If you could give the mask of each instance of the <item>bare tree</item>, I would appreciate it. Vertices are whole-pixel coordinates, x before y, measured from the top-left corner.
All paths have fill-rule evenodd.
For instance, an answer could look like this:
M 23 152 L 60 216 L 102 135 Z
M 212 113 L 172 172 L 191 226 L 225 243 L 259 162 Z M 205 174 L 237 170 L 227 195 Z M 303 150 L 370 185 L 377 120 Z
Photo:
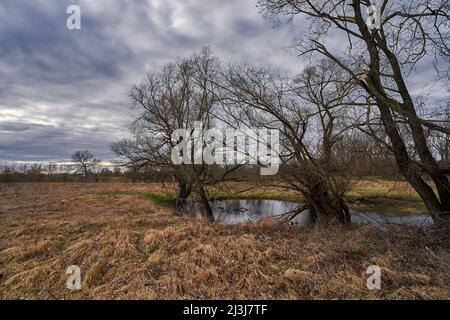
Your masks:
M 132 89 L 130 95 L 134 110 L 138 111 L 138 118 L 131 124 L 132 139 L 126 139 L 112 144 L 112 150 L 123 159 L 123 164 L 134 171 L 148 167 L 152 167 L 162 174 L 170 174 L 178 186 L 177 207 L 184 207 L 188 198 L 191 194 L 198 195 L 206 210 L 208 217 L 211 221 L 213 216 L 208 200 L 208 187 L 222 181 L 235 167 L 227 167 L 222 172 L 214 166 L 196 162 L 193 147 L 191 154 L 178 154 L 183 157 L 191 160 L 178 164 L 173 163 L 171 155 L 176 146 L 183 142 L 190 143 L 190 139 L 194 134 L 196 122 L 201 123 L 202 127 L 197 129 L 203 131 L 212 127 L 214 122 L 214 114 L 217 110 L 220 100 L 217 94 L 215 78 L 219 70 L 218 60 L 213 56 L 209 49 L 205 48 L 200 53 L 189 58 L 165 65 L 160 72 L 147 74 L 144 82 Z M 172 134 L 178 129 L 187 129 L 189 137 L 180 137 L 176 140 L 172 139 Z
M 46 167 L 46 170 L 49 175 L 52 175 L 56 173 L 58 169 L 58 164 L 54 162 L 49 162 Z
M 72 160 L 74 163 L 75 169 L 75 173 L 83 175 L 84 178 L 87 179 L 89 175 L 97 166 L 101 161 L 101 160 L 95 158 L 92 152 L 91 152 L 87 150 L 83 151 L 76 151 L 72 156 Z
M 449 43 L 450 35 L 449 22 L 450 2 L 445 0 L 420 0 L 416 1 L 382 0 L 379 9 L 381 14 L 380 29 L 370 28 L 364 16 L 365 10 L 373 4 L 367 0 L 347 0 L 337 1 L 315 0 L 259 0 L 259 7 L 266 16 L 277 19 L 283 16 L 293 18 L 298 15 L 308 17 L 311 24 L 305 37 L 297 46 L 301 54 L 317 53 L 333 61 L 341 67 L 367 95 L 367 103 L 376 107 L 385 132 L 389 139 L 385 144 L 393 153 L 400 171 L 421 197 L 429 211 L 436 217 L 450 217 L 450 185 L 444 170 L 440 167 L 433 154 L 426 138 L 425 129 L 436 131 L 449 135 L 450 130 L 433 119 L 419 115 L 417 105 L 405 79 L 414 71 L 413 67 L 424 58 L 431 55 L 435 60 L 435 66 L 441 71 L 446 71 L 443 80 L 448 82 L 448 64 L 450 56 Z M 331 32 L 335 38 L 341 32 L 341 39 L 346 42 L 345 55 L 325 43 Z M 412 158 L 407 148 L 408 139 L 412 140 L 418 159 Z M 432 180 L 435 189 L 421 173 L 425 173 Z M 410 133 L 403 136 L 403 132 Z
M 354 87 L 349 79 L 344 77 L 337 66 L 323 60 L 318 66 L 306 68 L 304 72 L 293 79 L 267 69 L 243 65 L 233 66 L 225 75 L 223 90 L 227 92 L 227 100 L 230 106 L 231 114 L 235 113 L 235 118 L 248 123 L 249 125 L 271 129 L 279 129 L 281 137 L 282 149 L 280 156 L 287 169 L 281 174 L 290 189 L 300 193 L 305 201 L 305 205 L 296 214 L 307 209 L 326 220 L 338 219 L 347 224 L 352 220 L 344 198 L 350 182 L 342 167 L 346 164 L 337 162 L 335 146 L 347 128 L 342 116 L 346 106 L 351 103 L 350 99 Z

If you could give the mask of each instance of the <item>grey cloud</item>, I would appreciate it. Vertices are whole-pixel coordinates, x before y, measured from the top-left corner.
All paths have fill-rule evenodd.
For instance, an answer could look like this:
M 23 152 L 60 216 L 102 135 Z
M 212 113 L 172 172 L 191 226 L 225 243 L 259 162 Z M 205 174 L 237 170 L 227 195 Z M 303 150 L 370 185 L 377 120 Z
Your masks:
M 134 1 L 116 0 L 112 1 L 68 0 L 1 0 L 0 8 L 0 161 L 9 160 L 65 160 L 75 149 L 91 149 L 97 156 L 107 160 L 114 157 L 109 150 L 109 143 L 128 134 L 127 129 L 131 118 L 127 93 L 130 86 L 140 81 L 146 71 L 156 69 L 171 59 L 191 54 L 202 46 L 209 45 L 223 59 L 246 57 L 265 63 L 271 62 L 267 58 L 268 43 L 272 43 L 275 51 L 288 39 L 288 34 L 272 30 L 269 23 L 265 23 L 256 11 L 255 1 L 208 1 L 208 6 L 201 0 L 176 1 L 138 0 Z M 70 31 L 66 29 L 66 7 L 71 4 L 79 4 L 82 11 L 82 30 Z
M 163 64 L 180 56 L 190 55 L 202 46 L 210 46 L 222 60 L 238 60 L 243 59 L 262 64 L 274 64 L 282 70 L 300 71 L 304 63 L 296 57 L 295 53 L 285 50 L 305 25 L 300 20 L 298 25 L 284 26 L 274 31 L 270 22 L 263 19 L 257 11 L 256 0 L 169 0 L 113 0 L 1 0 L 0 5 L 0 161 L 9 160 L 44 161 L 69 159 L 72 152 L 78 149 L 89 149 L 105 161 L 115 157 L 109 150 L 109 143 L 128 134 L 128 125 L 132 118 L 127 97 L 128 89 L 143 78 L 146 71 L 158 69 Z M 66 7 L 71 4 L 79 4 L 82 12 L 82 30 L 70 31 L 66 29 Z
M 6 123 L 4 124 L 0 124 L 0 131 L 1 133 L 16 132 L 26 131 L 31 129 L 31 126 L 29 125 L 24 124 L 20 123 Z

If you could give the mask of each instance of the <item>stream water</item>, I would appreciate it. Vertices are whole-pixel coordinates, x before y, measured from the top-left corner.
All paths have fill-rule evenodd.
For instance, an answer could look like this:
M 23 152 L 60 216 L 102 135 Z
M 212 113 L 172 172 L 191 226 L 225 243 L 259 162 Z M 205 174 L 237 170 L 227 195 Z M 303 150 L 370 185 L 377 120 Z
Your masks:
M 300 206 L 298 203 L 274 200 L 225 200 L 223 201 L 214 201 L 210 202 L 214 217 L 217 222 L 228 224 L 236 224 L 253 223 L 263 218 L 276 218 L 283 214 L 294 210 Z M 385 228 L 390 225 L 404 225 L 418 227 L 424 227 L 432 225 L 433 221 L 430 215 L 380 214 L 382 213 L 374 213 L 352 212 L 352 222 L 357 223 L 368 223 L 381 228 Z M 293 220 L 298 226 L 306 226 L 314 223 L 314 217 L 310 212 L 305 211 Z M 196 216 L 200 218 L 204 217 L 204 212 L 200 204 L 195 203 L 193 207 Z

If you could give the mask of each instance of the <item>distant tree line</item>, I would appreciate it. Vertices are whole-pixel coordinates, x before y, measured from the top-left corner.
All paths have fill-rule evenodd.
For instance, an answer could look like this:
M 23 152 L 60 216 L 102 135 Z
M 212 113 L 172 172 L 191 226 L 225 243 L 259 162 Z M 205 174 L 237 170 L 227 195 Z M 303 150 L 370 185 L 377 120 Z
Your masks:
M 62 182 L 85 181 L 104 181 L 114 177 L 120 177 L 124 175 L 120 167 L 107 167 L 101 166 L 101 160 L 95 158 L 91 151 L 86 150 L 84 151 L 76 151 L 72 156 L 72 162 L 68 164 L 59 164 L 55 162 L 23 164 L 19 163 L 8 163 L 0 164 L 0 182 Z
M 115 168 L 110 168 L 104 167 L 92 172 L 86 177 L 75 172 L 73 165 L 59 165 L 55 163 L 41 164 L 43 163 L 21 164 L 10 163 L 6 164 L 0 164 L 0 183 L 23 182 L 73 182 L 80 181 L 93 182 L 108 181 L 116 177 L 124 177 L 125 175 L 119 167 Z
M 73 164 L 59 164 L 55 162 L 41 163 L 0 163 L 0 183 L 17 182 L 41 182 L 110 181 L 115 179 L 119 181 L 142 182 L 166 182 L 171 181 L 172 175 L 170 171 L 161 170 L 161 168 L 145 165 L 141 166 L 117 165 L 109 167 L 103 167 L 99 165 L 100 161 L 95 158 L 90 151 L 76 151 L 72 157 Z M 351 175 L 359 178 L 370 177 L 396 180 L 402 177 L 391 153 L 378 143 L 363 133 L 357 131 L 344 137 L 338 143 L 339 161 L 346 162 L 351 170 Z M 442 167 L 450 169 L 450 140 L 443 135 L 430 136 L 434 152 L 438 157 L 438 161 Z M 258 166 L 244 166 L 236 169 L 232 176 L 233 180 L 247 182 L 260 181 Z M 281 164 L 281 171 L 291 171 L 291 166 L 286 164 Z M 220 171 L 220 167 L 215 169 Z

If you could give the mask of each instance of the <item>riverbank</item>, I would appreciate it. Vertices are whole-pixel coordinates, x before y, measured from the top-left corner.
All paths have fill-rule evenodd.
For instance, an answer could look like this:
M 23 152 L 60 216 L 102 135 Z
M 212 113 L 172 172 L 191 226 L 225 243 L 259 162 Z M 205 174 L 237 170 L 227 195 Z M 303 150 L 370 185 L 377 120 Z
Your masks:
M 254 225 L 238 226 L 211 224 L 177 215 L 167 206 L 143 197 L 143 193 L 163 194 L 165 189 L 158 185 L 117 183 L 103 184 L 70 184 L 32 184 L 0 185 L 0 298 L 53 299 L 332 299 L 450 299 L 450 249 L 448 233 L 436 230 L 428 233 L 402 228 L 386 233 L 369 226 L 334 227 L 303 229 L 299 232 L 281 228 L 274 222 L 266 220 Z M 66 288 L 66 267 L 77 264 L 81 270 L 81 291 L 71 291 Z M 366 286 L 368 265 L 379 265 L 382 272 L 382 290 L 368 290 Z
M 426 213 L 427 211 L 421 199 L 407 182 L 373 178 L 368 178 L 354 182 L 345 198 L 353 211 L 404 214 L 413 215 Z M 223 184 L 210 190 L 210 198 L 222 200 L 237 199 L 258 200 L 262 199 L 275 200 L 294 202 L 302 202 L 301 196 L 293 191 L 288 189 L 260 186 L 253 184 L 232 182 L 234 183 Z M 152 200 L 161 203 L 166 203 L 175 198 L 175 194 L 170 188 L 161 190 L 156 193 L 142 194 Z

